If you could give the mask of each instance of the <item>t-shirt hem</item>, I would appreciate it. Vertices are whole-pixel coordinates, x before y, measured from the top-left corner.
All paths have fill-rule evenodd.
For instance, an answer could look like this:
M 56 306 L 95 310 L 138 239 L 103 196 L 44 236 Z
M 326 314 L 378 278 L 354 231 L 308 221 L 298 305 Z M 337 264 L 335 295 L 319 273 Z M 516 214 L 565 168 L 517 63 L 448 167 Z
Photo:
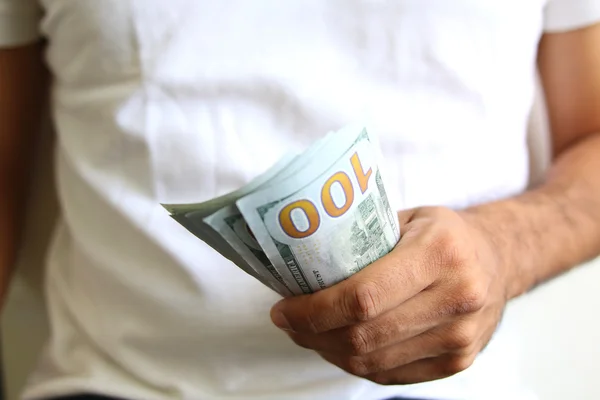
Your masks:
M 62 384 L 53 384 L 44 384 L 26 388 L 21 395 L 20 400 L 43 400 L 51 398 L 56 398 L 83 395 L 93 395 L 104 396 L 134 400 L 170 400 L 170 398 L 165 396 L 157 396 L 146 392 L 142 393 L 134 390 L 127 390 L 127 386 L 120 387 L 119 391 L 109 390 L 106 388 L 115 385 L 107 384 L 98 386 L 94 385 L 70 385 L 66 387 Z

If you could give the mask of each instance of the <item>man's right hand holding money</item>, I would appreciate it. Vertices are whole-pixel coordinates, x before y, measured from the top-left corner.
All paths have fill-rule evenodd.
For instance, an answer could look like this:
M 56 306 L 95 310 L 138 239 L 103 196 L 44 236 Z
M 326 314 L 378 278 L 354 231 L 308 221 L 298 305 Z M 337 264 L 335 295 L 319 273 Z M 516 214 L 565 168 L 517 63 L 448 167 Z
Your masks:
M 510 271 L 502 266 L 487 235 L 467 218 L 451 210 L 435 208 L 424 208 L 399 214 L 404 230 L 403 236 L 397 247 L 387 256 L 337 285 L 314 294 L 284 299 L 273 308 L 272 317 L 275 324 L 286 331 L 298 345 L 315 350 L 325 359 L 351 373 L 384 384 L 406 384 L 427 381 L 448 376 L 466 369 L 489 340 L 497 325 L 508 297 L 506 281 Z
M 595 247 L 589 238 L 599 236 L 591 231 L 575 242 L 563 216 L 565 211 L 555 197 L 565 193 L 548 188 L 518 197 L 461 212 L 443 208 L 421 208 L 399 213 L 403 233 L 401 240 L 392 252 L 339 284 L 313 294 L 283 299 L 273 307 L 271 314 L 274 323 L 286 332 L 300 346 L 317 351 L 323 358 L 349 372 L 381 384 L 410 384 L 444 378 L 467 369 L 492 337 L 508 300 L 521 294 L 570 264 L 592 255 Z M 573 213 L 568 224 L 586 224 L 590 229 L 595 226 Z M 551 246 L 558 240 L 562 240 L 562 246 Z M 556 230 L 548 227 L 562 222 Z

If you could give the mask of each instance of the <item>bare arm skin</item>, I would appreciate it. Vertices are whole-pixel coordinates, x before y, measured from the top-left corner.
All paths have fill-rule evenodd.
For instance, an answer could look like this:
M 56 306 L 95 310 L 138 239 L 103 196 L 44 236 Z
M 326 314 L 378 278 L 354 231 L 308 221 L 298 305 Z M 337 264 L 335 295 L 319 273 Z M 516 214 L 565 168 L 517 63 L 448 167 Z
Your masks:
M 0 309 L 3 304 L 19 245 L 20 232 L 23 221 L 24 208 L 35 144 L 35 137 L 39 127 L 41 111 L 46 95 L 46 76 L 42 61 L 42 48 L 41 43 L 17 48 L 0 50 Z
M 502 263 L 512 266 L 508 287 L 508 295 L 512 298 L 600 253 L 600 26 L 567 33 L 546 35 L 541 42 L 539 56 L 539 66 L 546 95 L 551 126 L 554 161 L 545 183 L 538 188 L 514 199 L 480 207 L 472 210 L 484 219 L 489 219 L 487 225 L 497 233 L 491 237 L 505 259 Z

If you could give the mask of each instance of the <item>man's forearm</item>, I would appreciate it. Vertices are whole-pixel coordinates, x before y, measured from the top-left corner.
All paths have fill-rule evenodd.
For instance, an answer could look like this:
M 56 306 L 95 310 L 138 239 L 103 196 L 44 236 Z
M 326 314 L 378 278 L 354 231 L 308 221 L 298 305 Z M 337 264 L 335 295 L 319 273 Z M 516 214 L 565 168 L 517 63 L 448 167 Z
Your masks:
M 3 303 L 4 296 L 9 283 L 13 265 L 15 261 L 20 233 L 20 229 L 22 221 L 22 213 L 18 212 L 21 208 L 20 202 L 25 200 L 25 191 L 23 187 L 17 188 L 7 188 L 8 185 L 0 184 L 0 193 L 3 193 L 0 197 L 0 218 L 2 222 L 0 225 L 0 310 Z
M 41 109 L 45 96 L 45 73 L 41 59 L 41 45 L 32 45 L 28 47 L 10 50 L 0 50 L 0 307 L 1 307 L 15 260 L 23 217 L 30 166 L 34 152 L 34 136 L 39 127 Z
M 533 287 L 567 270 L 600 254 L 600 134 L 588 136 L 583 140 L 571 146 L 556 158 L 544 184 L 517 197 L 472 208 L 468 212 L 491 237 L 501 263 L 508 269 L 507 298 L 515 298 Z

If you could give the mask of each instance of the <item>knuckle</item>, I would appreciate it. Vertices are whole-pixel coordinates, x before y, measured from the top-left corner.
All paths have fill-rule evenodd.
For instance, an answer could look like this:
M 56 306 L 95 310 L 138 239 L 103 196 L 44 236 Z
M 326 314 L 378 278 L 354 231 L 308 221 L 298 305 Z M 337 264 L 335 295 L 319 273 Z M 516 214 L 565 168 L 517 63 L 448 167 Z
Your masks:
M 356 376 L 363 377 L 370 373 L 370 369 L 365 359 L 361 357 L 352 356 L 347 358 L 343 361 L 342 368 L 351 374 Z
M 436 251 L 436 255 L 443 261 L 444 265 L 458 265 L 462 264 L 461 246 L 457 237 L 449 227 L 441 226 L 438 230 L 434 243 Z
M 477 339 L 477 328 L 475 324 L 471 323 L 465 323 L 461 324 L 457 324 L 451 329 L 446 341 L 445 342 L 445 346 L 446 350 L 452 351 L 461 350 L 471 347 Z
M 456 293 L 454 297 L 453 306 L 455 314 L 462 315 L 470 314 L 478 312 L 485 306 L 487 289 L 480 282 L 474 279 L 471 279 L 462 285 Z
M 361 283 L 354 284 L 350 289 L 352 294 L 349 297 L 351 303 L 348 310 L 350 317 L 357 322 L 366 322 L 376 317 L 380 313 L 381 305 L 380 295 L 377 286 L 371 283 Z
M 462 248 L 457 237 L 448 227 L 439 224 L 434 228 L 432 233 L 426 238 L 423 246 L 426 257 L 424 261 L 428 265 L 437 270 L 446 271 L 450 268 L 453 269 L 458 269 L 466 264 L 466 258 L 462 254 Z
M 370 346 L 371 341 L 369 336 L 369 332 L 365 329 L 359 325 L 349 328 L 347 335 L 347 343 L 350 353 L 354 356 L 362 356 L 369 353 L 371 351 Z
M 471 367 L 474 361 L 472 357 L 462 356 L 456 356 L 458 357 L 453 357 L 445 361 L 440 364 L 441 375 L 447 377 L 455 375 L 464 371 Z

